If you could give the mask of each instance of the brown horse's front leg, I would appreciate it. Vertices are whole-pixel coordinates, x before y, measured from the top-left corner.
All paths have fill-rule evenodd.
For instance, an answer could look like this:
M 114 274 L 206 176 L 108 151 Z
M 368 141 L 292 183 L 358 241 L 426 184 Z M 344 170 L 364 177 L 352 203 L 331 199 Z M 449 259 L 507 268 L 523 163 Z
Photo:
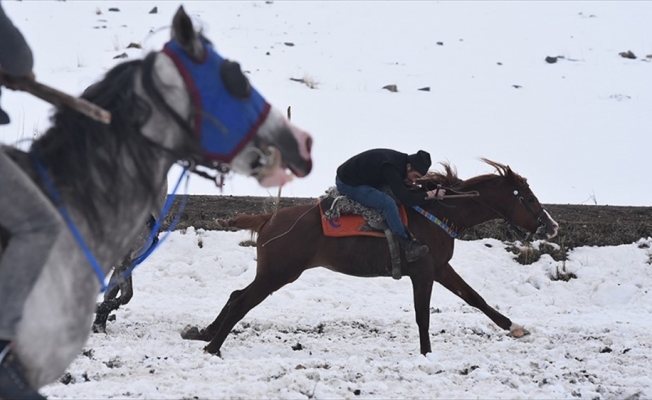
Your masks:
M 430 304 L 433 282 L 432 277 L 412 276 L 410 276 L 412 282 L 416 322 L 418 326 L 420 342 L 420 352 L 424 355 L 431 352 L 431 344 L 429 335 L 430 313 Z
M 501 328 L 505 330 L 509 330 L 512 335 L 516 337 L 520 337 L 529 333 L 519 325 L 512 323 L 510 319 L 503 315 L 487 304 L 485 300 L 464 281 L 453 269 L 451 265 L 447 263 L 445 266 L 435 268 L 435 280 L 441 284 L 453 293 L 458 296 L 471 306 L 479 309 Z

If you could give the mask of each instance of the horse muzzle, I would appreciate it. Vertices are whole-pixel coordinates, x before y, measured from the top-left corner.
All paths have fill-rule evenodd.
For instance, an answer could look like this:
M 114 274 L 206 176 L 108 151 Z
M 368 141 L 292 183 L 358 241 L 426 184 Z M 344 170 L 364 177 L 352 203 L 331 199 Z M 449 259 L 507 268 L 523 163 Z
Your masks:
M 312 166 L 311 152 L 312 144 L 312 137 L 306 132 L 300 129 L 286 119 L 277 110 L 271 110 L 268 116 L 261 126 L 255 140 L 256 145 L 248 150 L 255 149 L 255 155 L 247 157 L 243 167 L 242 163 L 235 163 L 250 171 L 240 171 L 256 178 L 261 186 L 265 187 L 282 186 L 292 180 L 294 176 L 301 178 L 306 176 L 311 172 Z
M 539 220 L 540 225 L 536 230 L 534 234 L 534 239 L 551 239 L 557 236 L 559 227 L 559 224 L 550 216 L 548 212 L 544 210 L 542 216 Z

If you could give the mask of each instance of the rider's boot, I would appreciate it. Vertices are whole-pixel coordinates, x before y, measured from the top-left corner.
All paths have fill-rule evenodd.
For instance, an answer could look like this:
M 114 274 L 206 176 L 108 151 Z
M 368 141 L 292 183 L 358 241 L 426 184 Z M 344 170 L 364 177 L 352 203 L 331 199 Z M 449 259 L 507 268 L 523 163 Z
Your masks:
M 0 399 L 7 400 L 42 400 L 47 398 L 43 396 L 29 384 L 25 376 L 24 369 L 21 363 L 11 349 L 11 342 L 0 339 Z
M 429 252 L 429 248 L 425 245 L 421 243 L 414 237 L 406 238 L 399 236 L 399 242 L 401 245 L 405 252 L 407 262 L 411 262 L 415 261 Z

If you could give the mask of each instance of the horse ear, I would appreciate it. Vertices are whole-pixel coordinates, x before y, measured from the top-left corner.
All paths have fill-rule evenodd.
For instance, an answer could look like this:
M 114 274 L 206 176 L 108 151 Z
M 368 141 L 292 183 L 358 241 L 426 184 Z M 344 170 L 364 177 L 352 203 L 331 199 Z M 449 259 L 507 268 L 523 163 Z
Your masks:
M 175 14 L 172 23 L 172 38 L 176 39 L 186 53 L 194 60 L 201 60 L 204 56 L 204 49 L 199 37 L 193 26 L 191 19 L 186 13 L 183 7 L 181 5 Z

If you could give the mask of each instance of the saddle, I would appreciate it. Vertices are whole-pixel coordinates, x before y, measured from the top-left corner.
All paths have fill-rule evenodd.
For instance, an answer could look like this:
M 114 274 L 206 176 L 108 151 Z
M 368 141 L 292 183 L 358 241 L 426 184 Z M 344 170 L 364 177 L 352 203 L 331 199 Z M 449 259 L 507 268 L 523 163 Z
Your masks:
M 336 187 L 331 187 L 319 198 L 318 203 L 321 216 L 322 229 L 325 236 L 334 237 L 361 236 L 386 237 L 388 242 L 391 257 L 392 271 L 388 271 L 395 280 L 402 278 L 399 245 L 397 239 L 388 226 L 382 214 L 377 210 L 362 205 L 339 193 Z M 407 225 L 408 220 L 405 207 L 398 202 L 399 214 L 404 225 Z

